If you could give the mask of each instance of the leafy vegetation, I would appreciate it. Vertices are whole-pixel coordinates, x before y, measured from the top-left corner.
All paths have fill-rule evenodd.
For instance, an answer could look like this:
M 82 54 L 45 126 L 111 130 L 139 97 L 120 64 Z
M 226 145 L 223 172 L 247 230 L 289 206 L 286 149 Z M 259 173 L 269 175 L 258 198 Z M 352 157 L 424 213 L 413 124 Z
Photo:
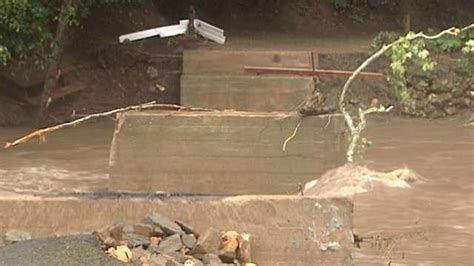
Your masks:
M 474 36 L 474 30 L 467 31 L 461 32 L 459 35 L 455 36 L 450 35 L 448 36 L 444 36 L 438 39 L 434 40 L 431 41 L 430 44 L 436 51 L 441 52 L 456 52 L 461 50 L 466 46 L 468 46 L 467 42 L 471 41 L 472 42 L 473 42 Z
M 39 0 L 0 0 L 0 63 L 4 65 L 10 62 L 34 64 L 43 67 L 50 53 L 55 30 L 62 3 L 60 0 L 45 1 Z M 132 1 L 116 0 L 90 0 L 88 1 L 79 1 L 68 9 L 66 20 L 69 26 L 78 26 L 81 20 L 89 16 L 91 7 L 96 5 L 113 4 Z
M 431 71 L 436 67 L 436 63 L 432 58 L 423 39 L 418 39 L 411 41 L 411 39 L 414 33 L 409 33 L 408 35 L 399 39 L 400 40 L 397 44 L 392 46 L 388 53 L 391 62 L 390 67 L 391 72 L 389 78 L 389 80 L 394 87 L 397 98 L 402 104 L 410 98 L 407 87 L 407 80 L 406 76 L 407 68 L 406 66 L 408 61 L 425 71 Z
M 469 29 L 454 35 L 444 35 L 438 38 L 432 40 L 418 39 L 413 39 L 415 33 L 411 32 L 404 36 L 398 38 L 396 33 L 384 32 L 379 34 L 374 40 L 372 44 L 373 48 L 378 49 L 382 48 L 385 44 L 391 43 L 398 39 L 397 43 L 390 48 L 386 54 L 390 60 L 390 68 L 388 80 L 393 86 L 398 100 L 402 105 L 408 101 L 411 97 L 408 88 L 407 72 L 414 69 L 420 69 L 425 72 L 429 72 L 434 70 L 437 63 L 432 57 L 432 53 L 452 53 L 457 52 L 470 53 L 474 53 L 474 29 Z M 465 64 L 464 60 L 460 60 L 460 64 Z
M 385 44 L 361 64 L 359 66 L 348 79 L 345 83 L 340 94 L 338 104 L 347 126 L 350 132 L 351 138 L 347 151 L 346 156 L 348 162 L 353 162 L 355 154 L 360 147 L 366 147 L 368 142 L 361 139 L 361 134 L 366 125 L 365 115 L 376 112 L 388 112 L 394 106 L 385 107 L 381 104 L 380 107 L 371 107 L 366 110 L 359 108 L 358 113 L 359 120 L 355 120 L 346 107 L 346 95 L 350 86 L 358 74 L 374 61 L 383 55 L 388 55 L 391 60 L 390 68 L 392 75 L 398 83 L 394 84 L 399 86 L 397 94 L 401 101 L 406 101 L 410 96 L 407 89 L 406 82 L 406 64 L 408 60 L 416 60 L 423 71 L 429 71 L 435 68 L 435 63 L 431 58 L 430 53 L 427 48 L 427 42 L 432 43 L 433 40 L 437 40 L 445 36 L 452 36 L 462 38 L 466 36 L 470 36 L 470 32 L 474 29 L 474 23 L 461 29 L 453 27 L 446 29 L 435 35 L 427 35 L 421 32 L 416 34 L 412 32 L 389 43 Z M 464 47 L 460 49 L 466 53 L 471 53 L 472 47 L 472 39 L 464 41 Z M 443 101 L 439 95 L 433 94 L 432 95 L 438 103 Z M 462 89 L 456 88 L 457 91 L 462 93 Z M 445 86 L 450 82 L 447 79 Z
M 348 11 L 349 13 L 349 17 L 354 20 L 361 23 L 364 22 L 367 16 L 368 1 L 366 0 L 331 0 L 331 1 L 333 5 L 337 10 L 344 11 Z
M 53 36 L 50 23 L 54 21 L 56 15 L 58 6 L 54 3 L 49 5 L 42 1 L 12 0 L 2 0 L 0 3 L 0 60 L 5 65 L 9 60 L 20 61 L 27 61 L 39 64 L 49 48 Z

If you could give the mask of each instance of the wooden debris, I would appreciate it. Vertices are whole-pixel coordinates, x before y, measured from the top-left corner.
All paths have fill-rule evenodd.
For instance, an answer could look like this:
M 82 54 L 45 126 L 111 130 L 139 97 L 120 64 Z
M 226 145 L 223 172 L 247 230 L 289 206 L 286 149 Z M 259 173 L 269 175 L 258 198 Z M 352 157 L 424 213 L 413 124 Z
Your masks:
M 316 69 L 296 68 L 269 67 L 250 66 L 244 66 L 244 70 L 246 73 L 260 75 L 270 74 L 277 75 L 287 75 L 310 76 L 326 77 L 341 78 L 346 78 L 350 77 L 353 73 L 353 71 L 333 70 Z M 382 73 L 374 72 L 360 72 L 357 77 L 357 78 L 365 80 L 384 80 L 384 76 Z
M 110 110 L 105 112 L 92 114 L 79 118 L 79 119 L 49 127 L 36 130 L 26 135 L 11 142 L 7 142 L 4 146 L 4 148 L 9 148 L 28 141 L 33 138 L 37 137 L 41 140 L 44 140 L 46 134 L 50 133 L 63 128 L 72 127 L 77 125 L 88 120 L 100 117 L 104 117 L 123 112 L 132 110 L 153 109 L 168 109 L 180 111 L 180 110 L 199 111 L 213 111 L 215 110 L 200 108 L 191 108 L 173 104 L 158 104 L 154 101 L 152 101 L 147 103 Z
M 83 90 L 87 87 L 83 84 L 77 83 L 79 84 L 72 84 L 60 87 L 58 87 L 52 90 L 51 94 L 48 99 L 49 104 L 57 100 L 61 99 L 65 97 L 79 92 Z M 35 106 L 40 104 L 40 98 L 39 96 L 37 97 L 28 97 L 27 100 L 28 103 Z

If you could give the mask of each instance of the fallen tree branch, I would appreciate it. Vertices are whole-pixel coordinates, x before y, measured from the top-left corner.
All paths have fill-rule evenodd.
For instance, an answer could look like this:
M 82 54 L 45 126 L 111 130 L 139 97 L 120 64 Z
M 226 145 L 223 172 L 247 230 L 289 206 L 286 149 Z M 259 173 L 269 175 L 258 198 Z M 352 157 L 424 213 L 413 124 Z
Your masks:
M 374 112 L 386 112 L 390 111 L 391 107 L 385 108 L 382 106 L 378 108 L 373 107 L 363 111 L 359 108 L 359 116 L 361 120 L 357 126 L 354 125 L 354 122 L 350 114 L 345 107 L 345 96 L 349 87 L 354 80 L 366 67 L 385 53 L 395 45 L 398 44 L 407 39 L 411 41 L 415 39 L 420 38 L 431 40 L 439 38 L 445 35 L 457 35 L 461 32 L 474 28 L 474 24 L 472 24 L 460 29 L 452 27 L 442 31 L 435 35 L 427 35 L 421 32 L 411 35 L 407 35 L 405 39 L 401 38 L 389 44 L 384 46 L 369 57 L 355 70 L 345 83 L 341 92 L 339 99 L 339 108 L 345 120 L 345 122 L 350 131 L 351 137 L 351 142 L 348 148 L 347 155 L 347 161 L 352 162 L 355 148 L 358 140 L 359 140 L 361 131 L 364 129 L 366 124 L 365 115 Z
M 39 129 L 28 134 L 11 142 L 7 142 L 4 146 L 5 149 L 21 144 L 30 140 L 33 138 L 38 137 L 40 141 L 44 141 L 45 135 L 60 129 L 75 126 L 81 123 L 95 118 L 104 117 L 119 113 L 133 110 L 152 109 L 157 109 L 157 108 L 174 110 L 203 111 L 216 111 L 212 109 L 198 108 L 193 108 L 172 104 L 158 104 L 154 101 L 152 101 L 147 103 L 115 109 L 100 113 L 91 114 L 75 120 L 50 127 Z

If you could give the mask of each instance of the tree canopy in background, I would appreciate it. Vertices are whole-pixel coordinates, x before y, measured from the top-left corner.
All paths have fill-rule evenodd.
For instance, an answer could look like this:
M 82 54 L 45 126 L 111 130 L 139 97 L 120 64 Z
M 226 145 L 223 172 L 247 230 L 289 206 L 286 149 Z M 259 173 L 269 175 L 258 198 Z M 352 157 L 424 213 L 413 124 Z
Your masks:
M 10 62 L 34 64 L 42 66 L 52 48 L 55 31 L 63 1 L 59 0 L 0 0 L 0 63 L 5 65 Z M 131 0 L 90 0 L 88 1 L 77 1 L 69 7 L 67 15 L 67 23 L 71 26 L 75 26 L 79 25 L 80 20 L 88 16 L 90 12 L 90 8 L 95 5 L 115 4 L 120 3 L 131 2 Z
M 10 60 L 17 61 L 25 61 L 39 63 L 48 52 L 53 36 L 54 26 L 54 22 L 59 11 L 59 1 L 49 1 L 49 5 L 44 1 L 34 0 L 0 0 L 0 60 L 4 65 Z
M 0 64 L 15 63 L 25 63 L 43 66 L 54 44 L 54 36 L 63 0 L 0 0 Z M 302 16 L 312 12 L 309 3 L 314 4 L 314 0 L 297 0 L 293 1 L 279 0 L 258 0 L 254 1 L 240 0 L 232 1 L 210 0 L 197 1 L 189 0 L 176 0 L 174 1 L 154 1 L 163 13 L 170 8 L 180 9 L 180 18 L 187 13 L 182 11 L 192 4 L 209 11 L 226 16 L 236 16 L 241 19 L 253 12 L 259 16 L 258 21 L 262 21 L 265 14 L 273 21 L 278 20 L 285 21 L 299 18 L 289 14 L 294 11 Z M 464 11 L 463 6 L 472 6 L 471 0 L 450 1 L 446 0 L 398 0 L 394 1 L 382 0 L 331 0 L 331 4 L 337 12 L 341 12 L 357 21 L 361 22 L 366 19 L 367 10 L 377 10 L 390 7 L 398 7 L 411 9 L 426 10 L 436 7 L 446 10 L 446 14 L 452 17 L 453 10 Z M 68 9 L 67 21 L 68 25 L 78 26 L 81 20 L 88 17 L 93 6 L 103 5 L 124 4 L 135 2 L 143 2 L 143 0 L 75 0 L 73 5 Z M 271 13 L 275 10 L 280 10 L 278 15 Z M 449 21 L 450 25 L 461 25 Z M 446 20 L 440 17 L 440 21 Z

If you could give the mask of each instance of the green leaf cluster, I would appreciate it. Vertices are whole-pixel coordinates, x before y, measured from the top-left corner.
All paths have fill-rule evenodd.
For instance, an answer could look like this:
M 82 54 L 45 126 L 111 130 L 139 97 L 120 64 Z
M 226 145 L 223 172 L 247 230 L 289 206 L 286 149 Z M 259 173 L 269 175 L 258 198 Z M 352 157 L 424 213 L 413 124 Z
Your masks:
M 424 40 L 420 39 L 412 40 L 414 33 L 410 33 L 404 37 L 400 37 L 399 41 L 387 52 L 390 59 L 390 71 L 389 80 L 393 85 L 395 89 L 395 93 L 399 102 L 403 103 L 407 101 L 410 97 L 407 87 L 407 79 L 406 75 L 407 69 L 407 63 L 419 67 L 424 71 L 431 71 L 436 67 L 436 62 L 431 57 Z
M 52 45 L 57 23 L 62 5 L 62 1 L 58 0 L 0 0 L 0 63 L 4 65 L 10 62 L 34 64 L 42 67 L 48 58 Z M 74 6 L 68 7 L 66 14 L 66 23 L 70 26 L 79 26 L 81 21 L 90 15 L 90 10 L 92 6 L 138 2 L 142 0 L 76 0 Z
M 461 32 L 457 35 L 445 35 L 429 42 L 430 46 L 432 46 L 435 51 L 440 52 L 456 52 L 461 51 L 464 47 L 468 45 L 467 42 L 470 40 L 474 39 L 474 30 L 468 30 L 464 32 Z
M 349 13 L 349 17 L 354 20 L 360 23 L 364 22 L 367 16 L 368 1 L 366 0 L 331 0 L 332 4 L 337 10 L 344 11 L 348 11 Z
M 398 40 L 393 41 L 392 35 L 389 36 L 393 45 L 386 53 L 390 60 L 390 69 L 388 77 L 388 81 L 393 85 L 398 101 L 403 105 L 409 101 L 411 97 L 407 85 L 407 71 L 416 72 L 416 68 L 428 73 L 435 69 L 436 63 L 431 56 L 431 51 L 435 53 L 447 53 L 455 52 L 474 53 L 474 32 L 472 29 L 461 32 L 457 29 L 454 34 L 447 34 L 432 40 L 428 40 L 421 38 L 414 38 L 415 33 L 411 32 L 404 36 L 398 38 Z M 386 40 L 382 38 L 374 40 L 376 47 L 387 44 Z
M 0 61 L 5 65 L 9 60 L 22 61 L 27 61 L 39 64 L 42 60 L 49 49 L 50 44 L 53 36 L 51 24 L 57 12 L 57 2 L 53 1 L 25 0 L 0 0 Z

